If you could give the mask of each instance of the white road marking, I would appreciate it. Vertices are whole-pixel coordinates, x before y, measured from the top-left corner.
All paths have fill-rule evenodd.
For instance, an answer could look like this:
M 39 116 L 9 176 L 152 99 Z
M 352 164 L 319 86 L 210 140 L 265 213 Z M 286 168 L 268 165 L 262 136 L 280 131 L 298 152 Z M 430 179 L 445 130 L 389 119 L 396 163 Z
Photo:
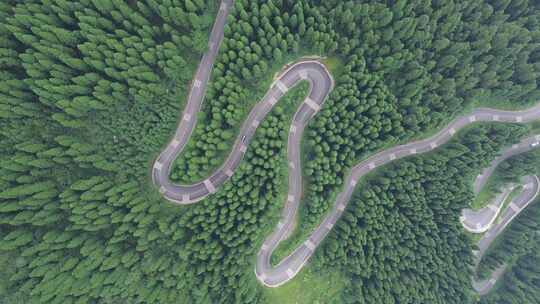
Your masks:
M 269 250 L 267 249 L 269 248 L 267 244 L 263 243 L 262 247 L 261 248 L 262 252 L 263 251 Z
M 308 241 L 307 239 L 304 243 L 306 246 L 310 251 L 314 251 L 315 247 L 315 245 L 312 241 L 308 239 Z
M 331 230 L 333 228 L 333 224 L 330 222 L 328 223 L 327 223 L 325 227 L 327 230 Z
M 305 103 L 316 112 L 320 110 L 320 105 L 318 104 L 310 98 L 308 96 L 305 100 Z
M 275 84 L 278 89 L 283 93 L 287 92 L 288 91 L 288 87 L 283 83 L 282 84 L 281 80 L 277 80 Z
M 288 203 L 289 202 L 293 202 L 294 200 L 294 195 L 289 194 L 287 198 Z
M 523 188 L 526 189 L 532 189 L 533 187 L 533 183 L 528 183 L 524 185 Z
M 175 148 L 180 144 L 179 140 L 175 139 L 173 139 L 173 142 L 172 140 L 171 145 Z
M 435 142 L 431 142 L 430 145 L 431 148 L 433 149 L 437 147 L 437 143 Z
M 225 172 L 225 174 L 229 177 L 231 177 L 234 173 L 231 169 L 227 169 Z
M 296 125 L 292 124 L 291 123 L 290 132 L 291 133 L 296 133 L 297 128 Z
M 214 193 L 216 190 L 216 189 L 212 183 L 209 179 L 207 179 L 203 181 L 203 183 L 207 189 L 210 193 Z
M 452 135 L 454 135 L 456 132 L 455 128 L 450 128 L 449 130 L 449 134 Z
M 321 106 L 308 97 L 305 101 L 308 106 L 317 112 Z M 275 82 L 276 87 L 283 93 L 287 92 L 289 89 L 280 79 Z M 209 179 L 204 181 L 204 185 L 210 192 L 214 192 L 216 189 Z M 316 247 L 312 241 L 308 239 L 304 243 L 308 249 L 313 251 Z M 286 272 L 290 279 L 294 276 L 294 272 L 292 268 L 288 268 Z M 164 165 L 159 162 L 155 162 L 154 169 L 161 170 Z M 196 78 L 194 82 L 194 87 L 201 88 L 202 82 Z M 300 70 L 300 78 L 305 79 L 307 78 L 307 74 L 305 70 Z M 278 101 L 273 97 L 269 97 L 269 103 L 273 106 Z M 515 211 L 520 210 L 512 201 L 509 207 Z M 182 120 L 191 121 L 191 114 L 185 114 Z M 338 210 L 344 211 L 346 204 L 342 203 L 337 206 Z M 248 147 L 242 144 L 239 150 L 245 153 Z M 184 201 L 189 201 L 189 194 L 183 194 L 182 197 Z M 227 7 L 227 3 L 221 3 L 220 10 L 225 10 Z M 262 272 L 258 277 L 264 280 L 268 277 Z M 257 127 L 260 123 L 257 119 L 252 122 L 253 126 Z M 369 168 L 373 170 L 376 166 L 374 162 L 369 163 Z M 476 121 L 476 117 L 474 115 L 468 118 L 470 122 Z M 296 125 L 291 125 L 291 133 L 296 132 Z M 330 223 L 326 224 L 327 229 L 331 230 L 334 224 Z M 279 229 L 283 228 L 286 225 L 280 221 L 278 224 Z M 226 175 L 231 176 L 233 173 L 229 168 L 225 173 Z M 452 136 L 456 132 L 454 128 L 450 128 L 449 132 Z M 179 145 L 179 141 L 175 139 L 172 141 L 173 145 L 178 146 Z M 163 193 L 166 192 L 165 186 L 161 186 L 159 191 Z M 516 117 L 516 122 L 522 122 L 523 118 L 520 116 Z M 433 148 L 437 147 L 436 141 L 429 144 Z M 394 160 L 396 157 L 394 153 L 390 154 L 390 159 Z M 353 179 L 351 182 L 352 187 L 356 185 L 357 181 Z M 288 200 L 291 202 L 294 196 L 288 194 Z M 494 115 L 493 117 L 494 121 L 499 119 L 499 115 Z M 410 149 L 411 154 L 415 154 L 417 149 Z M 264 250 L 268 249 L 267 245 L 263 243 L 262 248 Z M 210 42 L 210 48 L 216 45 L 214 42 Z M 492 210 L 496 207 L 488 204 L 488 207 Z M 296 166 L 291 161 L 290 165 L 293 169 Z M 495 280 L 490 278 L 489 282 L 493 284 Z M 517 149 L 517 144 L 512 147 Z M 476 226 L 478 227 L 481 225 L 477 223 Z
M 166 189 L 164 186 L 162 186 L 159 188 L 159 192 L 163 194 L 166 193 L 167 190 Z
M 517 212 L 521 209 L 516 205 L 513 203 L 515 202 L 511 202 L 509 206 L 514 212 Z
M 190 202 L 189 195 L 190 194 L 183 194 L 182 197 L 182 201 L 186 203 L 189 202 Z
M 494 121 L 498 121 L 500 119 L 499 115 L 493 115 L 493 119 Z
M 227 6 L 228 5 L 224 2 L 222 2 L 220 6 L 220 10 L 222 11 L 226 10 Z
M 368 164 L 368 168 L 372 170 L 376 167 L 374 162 L 372 162 Z
M 289 278 L 289 279 L 293 277 L 294 275 L 294 271 L 290 268 L 289 267 L 286 271 L 286 273 Z
M 517 144 L 513 144 L 512 147 L 512 149 L 516 149 L 520 146 Z
M 496 280 L 493 278 L 492 277 L 489 281 L 490 284 L 492 285 L 496 283 Z
M 272 107 L 273 106 L 277 103 L 277 102 L 276 98 L 273 97 L 269 97 L 268 101 Z
M 499 208 L 497 206 L 490 204 L 486 207 L 492 211 L 496 213 L 497 211 L 498 213 Z
M 252 122 L 252 126 L 256 128 L 257 128 L 260 122 L 256 119 L 255 118 Z
M 293 162 L 289 162 L 289 167 L 293 169 L 295 168 L 295 164 Z

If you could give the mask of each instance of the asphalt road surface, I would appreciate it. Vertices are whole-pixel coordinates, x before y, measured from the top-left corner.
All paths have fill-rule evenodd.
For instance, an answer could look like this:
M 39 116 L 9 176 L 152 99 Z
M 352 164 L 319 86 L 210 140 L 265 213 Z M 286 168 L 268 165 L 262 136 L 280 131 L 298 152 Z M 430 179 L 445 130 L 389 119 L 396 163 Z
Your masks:
M 540 104 L 524 111 L 506 111 L 484 108 L 475 110 L 471 113 L 457 118 L 436 134 L 429 138 L 394 147 L 380 152 L 357 164 L 346 177 L 343 190 L 338 194 L 333 209 L 315 229 L 304 243 L 295 249 L 292 254 L 285 258 L 275 267 L 270 266 L 270 257 L 272 252 L 287 233 L 287 228 L 292 226 L 292 222 L 287 222 L 291 217 L 284 218 L 273 233 L 265 240 L 258 254 L 255 271 L 258 278 L 265 286 L 276 287 L 285 283 L 294 277 L 308 260 L 319 245 L 336 223 L 345 209 L 360 178 L 378 167 L 400 158 L 430 151 L 447 142 L 457 131 L 474 122 L 488 122 L 495 121 L 517 123 L 529 122 L 540 118 Z M 536 136 L 527 139 L 511 147 L 511 149 L 523 152 L 528 149 L 532 143 L 538 141 Z M 284 214 L 296 213 L 296 210 L 288 210 L 289 206 L 297 206 L 297 204 L 288 204 L 284 210 Z
M 495 221 L 500 213 L 505 200 L 515 187 L 514 184 L 503 189 L 488 206 L 476 211 L 469 209 L 464 209 L 462 213 L 461 222 L 465 229 L 473 233 L 483 233 L 487 231 L 478 242 L 478 250 L 474 251 L 475 256 L 474 269 L 475 272 L 483 256 L 495 239 L 499 236 L 512 220 L 532 202 L 537 198 L 540 186 L 539 181 L 537 176 L 525 176 L 522 180 L 522 190 L 512 200 L 497 222 Z M 500 155 L 491 162 L 490 166 L 484 169 L 480 175 L 478 175 L 473 184 L 473 191 L 477 195 L 500 163 L 513 156 L 524 153 L 536 148 L 540 148 L 537 144 L 540 139 L 540 135 L 535 135 L 521 140 L 520 142 L 509 147 L 503 150 Z M 493 271 L 489 278 L 477 282 L 473 277 L 473 287 L 479 295 L 486 295 L 493 287 L 496 283 L 499 277 L 503 275 L 507 265 L 503 264 Z
M 462 210 L 462 215 L 459 219 L 466 230 L 472 233 L 482 233 L 488 230 L 491 226 L 498 215 L 504 203 L 508 197 L 511 192 L 513 191 L 514 187 L 505 187 L 503 191 L 496 196 L 490 204 L 483 208 L 479 210 L 474 210 L 469 208 Z
M 515 187 L 515 185 L 510 185 L 502 190 L 489 205 L 479 210 L 465 209 L 462 211 L 461 222 L 466 230 L 472 233 L 482 233 L 487 231 L 491 226 L 498 215 L 504 202 Z M 500 155 L 491 162 L 490 166 L 484 169 L 480 175 L 478 175 L 473 184 L 473 190 L 475 194 L 478 194 L 499 164 L 505 160 L 513 156 L 524 153 L 536 148 L 540 148 L 540 146 L 534 145 L 532 144 L 540 141 L 540 135 L 536 135 L 524 139 L 514 145 L 503 150 Z
M 516 216 L 520 213 L 532 202 L 537 198 L 540 188 L 540 182 L 537 176 L 525 176 L 523 179 L 523 187 L 519 194 L 512 200 L 495 225 L 494 225 L 482 236 L 477 245 L 479 251 L 475 251 L 475 258 L 474 269 L 476 270 L 482 258 L 487 250 L 493 242 L 504 230 Z M 498 267 L 491 275 L 488 279 L 480 281 L 473 280 L 473 288 L 481 295 L 487 294 L 495 284 L 498 279 L 504 272 L 507 266 L 503 264 Z
M 192 185 L 177 185 L 172 183 L 169 179 L 169 174 L 173 163 L 188 141 L 196 124 L 196 116 L 200 109 L 205 94 L 205 90 L 210 77 L 214 62 L 219 50 L 220 45 L 224 34 L 224 27 L 230 10 L 233 4 L 233 0 L 223 0 L 221 4 L 211 31 L 207 51 L 203 56 L 200 62 L 193 81 L 192 80 L 190 91 L 186 105 L 174 135 L 165 148 L 155 161 L 152 170 L 152 180 L 162 194 L 168 200 L 180 204 L 189 204 L 197 201 L 203 198 L 213 191 L 209 191 L 205 184 L 199 183 Z M 214 178 L 222 178 L 221 174 L 219 176 Z
M 506 265 L 502 265 L 497 268 L 497 269 L 493 271 L 490 277 L 484 280 L 478 281 L 473 281 L 472 286 L 473 284 L 473 289 L 481 296 L 485 295 L 491 291 L 491 290 L 495 285 L 497 281 L 504 273 L 506 269 Z
M 476 255 L 478 260 L 482 257 L 488 248 L 496 238 L 518 214 L 523 210 L 537 197 L 539 190 L 539 181 L 537 176 L 525 176 L 523 179 L 523 189 L 510 203 L 501 216 L 500 220 L 483 235 L 478 244 L 478 251 Z
M 264 242 L 257 256 L 255 274 L 262 284 L 271 287 L 276 287 L 292 279 L 301 269 L 343 213 L 359 179 L 378 167 L 400 158 L 430 151 L 445 143 L 458 131 L 471 123 L 494 121 L 517 123 L 526 123 L 540 118 L 540 104 L 527 110 L 513 112 L 484 108 L 476 109 L 469 114 L 457 118 L 436 134 L 429 138 L 394 147 L 378 153 L 354 166 L 346 177 L 343 190 L 339 193 L 333 208 L 318 227 L 314 230 L 306 241 L 275 267 L 270 266 L 270 256 L 279 243 L 292 230 L 299 203 L 302 184 L 300 161 L 300 142 L 306 123 L 317 113 L 333 86 L 333 79 L 324 65 L 316 61 L 302 61 L 290 67 L 277 78 L 261 101 L 254 106 L 243 125 L 228 158 L 220 168 L 204 181 L 190 185 L 173 184 L 168 178 L 174 160 L 184 147 L 196 124 L 196 114 L 200 109 L 206 87 L 223 35 L 223 30 L 228 12 L 232 5 L 232 0 L 223 0 L 211 33 L 208 52 L 204 54 L 192 84 L 187 104 L 174 136 L 156 160 L 152 169 L 152 179 L 164 197 L 170 201 L 180 204 L 192 204 L 215 192 L 234 172 L 241 160 L 257 127 L 271 109 L 288 90 L 301 81 L 308 81 L 310 85 L 308 96 L 296 111 L 289 133 L 288 143 L 289 185 L 288 195 L 277 227 Z

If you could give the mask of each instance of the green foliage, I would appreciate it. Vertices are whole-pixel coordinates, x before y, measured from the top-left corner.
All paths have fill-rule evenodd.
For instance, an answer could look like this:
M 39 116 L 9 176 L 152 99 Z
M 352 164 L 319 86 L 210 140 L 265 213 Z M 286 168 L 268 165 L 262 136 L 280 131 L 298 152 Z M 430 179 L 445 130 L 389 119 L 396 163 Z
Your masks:
M 350 290 L 345 295 L 343 299 L 346 303 L 470 303 L 472 294 L 470 283 L 472 256 L 470 243 L 459 221 L 460 211 L 469 204 L 473 197 L 470 183 L 477 172 L 496 156 L 496 151 L 514 142 L 527 131 L 522 126 L 506 126 L 494 124 L 474 128 L 460 136 L 460 140 L 454 140 L 439 150 L 424 156 L 413 157 L 387 166 L 376 176 L 369 177 L 365 185 L 355 193 L 341 220 L 330 234 L 316 260 L 318 267 L 341 269 L 353 278 Z
M 19 252 L 7 251 L 9 252 L 3 252 L 0 255 L 0 303 L 17 304 L 21 304 L 28 303 L 28 299 L 25 295 L 29 290 L 21 290 L 17 283 L 9 280 L 17 271 L 17 269 L 23 265 L 26 259 L 19 257 Z
M 192 35 L 206 35 L 215 8 L 202 2 L 138 1 L 84 1 L 3 2 L 0 6 L 2 21 L 0 25 L 0 148 L 2 155 L 0 162 L 0 239 L 1 256 L 15 261 L 2 275 L 2 301 L 32 303 L 88 303 L 93 302 L 174 303 L 197 297 L 187 285 L 197 273 L 187 271 L 187 262 L 175 248 L 175 239 L 171 237 L 169 218 L 181 216 L 176 209 L 162 215 L 165 206 L 148 190 L 147 165 L 174 127 L 179 107 L 178 96 L 185 96 L 185 82 L 192 77 L 194 65 L 186 63 L 201 55 L 185 40 Z
M 195 66 L 207 45 L 207 34 L 217 8 L 216 2 L 197 0 L 174 1 L 60 0 L 21 1 L 5 0 L 0 5 L 0 257 L 19 257 L 2 275 L 9 276 L 8 295 L 28 303 L 253 303 L 263 300 L 254 279 L 252 262 L 257 246 L 273 224 L 285 194 L 285 139 L 290 107 L 279 107 L 261 124 L 241 166 L 227 184 L 214 195 L 195 206 L 180 208 L 166 205 L 149 184 L 148 167 L 176 125 Z M 312 221 L 329 209 L 331 196 L 340 188 L 345 171 L 360 158 L 385 145 L 401 141 L 435 127 L 473 103 L 477 96 L 506 97 L 510 102 L 524 104 L 537 89 L 539 31 L 538 4 L 533 1 L 347 1 L 237 0 L 230 17 L 197 128 L 173 175 L 174 180 L 198 180 L 221 163 L 240 123 L 255 100 L 249 99 L 266 89 L 256 85 L 268 81 L 272 68 L 303 50 L 340 58 L 347 63 L 323 109 L 308 128 L 306 211 Z M 321 251 L 320 265 L 339 265 L 355 281 L 350 293 L 359 301 L 371 303 L 416 302 L 465 301 L 470 250 L 457 226 L 457 212 L 471 198 L 462 173 L 484 165 L 510 136 L 504 130 L 491 127 L 446 151 L 448 155 L 404 162 L 378 182 L 372 182 L 356 200 L 339 225 Z M 484 140 L 487 134 L 502 136 L 501 144 Z M 508 127 L 515 139 L 521 131 Z
M 480 99 L 501 98 L 515 104 L 526 104 L 537 94 L 538 56 L 538 4 L 526 0 L 520 7 L 528 8 L 514 11 L 514 7 L 483 1 L 447 1 L 437 4 L 421 0 L 409 2 L 402 1 L 363 3 L 348 1 L 305 1 L 237 1 L 225 30 L 225 37 L 198 125 L 186 149 L 178 159 L 171 176 L 176 181 L 191 182 L 204 178 L 224 161 L 235 135 L 223 139 L 222 134 L 235 134 L 247 112 L 256 101 L 249 92 L 261 90 L 256 84 L 267 77 L 267 67 L 280 60 L 284 53 L 293 53 L 298 49 L 294 45 L 321 55 L 342 57 L 347 63 L 334 91 L 308 130 L 305 165 L 308 181 L 303 216 L 308 226 L 318 221 L 328 209 L 347 169 L 361 158 L 389 144 L 406 141 L 414 136 L 438 127 Z
M 479 265 L 478 274 L 481 278 L 489 276 L 490 273 L 500 265 L 504 264 L 513 265 L 519 259 L 536 251 L 540 243 L 539 233 L 540 229 L 540 205 L 534 202 L 518 215 L 497 239 L 495 243 L 491 246 L 483 257 Z M 506 162 L 513 163 L 521 159 L 534 157 L 531 152 L 519 156 L 515 156 Z M 514 169 L 509 169 L 509 175 L 521 171 L 519 166 Z M 534 169 L 539 168 L 536 165 Z
M 536 202 L 531 205 L 516 217 L 486 254 L 481 262 L 479 271 L 483 274 L 487 275 L 491 270 L 504 262 L 507 266 L 505 272 L 497 289 L 490 293 L 479 302 L 483 304 L 513 304 L 522 303 L 527 304 L 538 303 L 540 300 L 540 290 L 538 282 L 540 281 L 540 205 Z
M 538 64 L 524 64 L 524 58 L 529 58 L 529 63 L 538 62 L 537 33 L 538 4 L 533 1 L 524 1 L 521 6 L 529 8 L 514 12 L 512 7 L 494 4 L 488 1 L 448 1 L 438 4 L 427 1 L 399 1 L 366 3 L 326 1 L 322 4 L 327 10 L 319 9 L 321 16 L 318 21 L 320 27 L 327 23 L 326 29 L 336 29 L 337 35 L 349 38 L 345 45 L 340 44 L 336 52 L 348 57 L 344 72 L 337 81 L 337 85 L 326 104 L 310 126 L 306 149 L 308 153 L 305 164 L 308 181 L 302 225 L 310 227 L 328 211 L 348 169 L 362 158 L 384 147 L 401 142 L 405 142 L 418 135 L 437 128 L 481 98 L 504 98 L 507 103 L 524 105 L 537 94 Z M 517 78 L 515 71 L 526 65 L 531 78 Z M 512 11 L 513 18 L 495 17 L 507 16 Z M 513 34 L 518 40 L 508 39 Z M 323 19 L 326 14 L 332 18 Z
M 509 183 L 510 182 L 519 183 L 520 178 L 526 175 L 537 174 L 540 172 L 540 166 L 538 165 L 540 162 L 540 151 L 536 150 L 532 150 L 532 151 L 514 156 L 499 165 L 497 172 L 501 178 L 501 182 Z
M 314 271 L 309 268 L 305 268 L 294 279 L 279 287 L 275 288 L 264 288 L 263 294 L 267 303 L 298 304 L 313 304 L 336 303 L 344 289 L 348 280 L 342 276 L 338 271 L 331 271 L 322 273 Z
M 193 135 L 185 149 L 177 160 L 171 173 L 171 178 L 176 181 L 191 182 L 204 178 L 222 163 L 230 150 L 231 145 L 235 138 L 236 132 L 246 115 L 249 107 L 257 101 L 253 92 L 264 92 L 268 88 L 258 85 L 261 78 L 267 78 L 269 67 L 273 65 L 273 61 L 280 65 L 284 64 L 284 53 L 293 53 L 298 51 L 298 42 L 300 38 L 295 27 L 284 23 L 280 17 L 284 9 L 291 9 L 296 12 L 302 12 L 301 5 L 278 4 L 270 2 L 265 4 L 254 1 L 235 1 L 235 6 L 229 17 L 229 21 L 225 28 L 225 37 L 221 45 L 220 52 L 215 64 L 211 81 L 208 87 L 202 111 L 198 118 L 198 123 Z M 255 17 L 260 14 L 265 14 L 261 20 Z
M 540 302 L 540 291 L 538 285 L 540 269 L 540 248 L 537 241 L 535 246 L 525 254 L 519 257 L 512 268 L 508 270 L 503 276 L 501 285 L 498 289 L 481 299 L 480 304 L 532 304 Z

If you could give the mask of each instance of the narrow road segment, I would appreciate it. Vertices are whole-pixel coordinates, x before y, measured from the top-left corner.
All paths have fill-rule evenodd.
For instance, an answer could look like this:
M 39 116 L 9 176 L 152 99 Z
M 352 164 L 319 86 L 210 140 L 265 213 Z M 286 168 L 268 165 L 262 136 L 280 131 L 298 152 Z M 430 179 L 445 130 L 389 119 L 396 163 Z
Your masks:
M 477 244 L 478 250 L 474 252 L 475 256 L 474 269 L 476 271 L 482 258 L 490 246 L 494 241 L 504 230 L 518 214 L 519 214 L 531 203 L 537 198 L 540 188 L 540 182 L 537 176 L 526 176 L 522 178 L 523 186 L 519 194 L 512 200 L 495 225 L 492 226 L 482 237 Z M 504 272 L 507 266 L 505 263 L 493 271 L 489 278 L 484 280 L 478 281 L 473 278 L 473 288 L 481 295 L 487 294 L 493 287 L 499 278 Z
M 213 64 L 223 37 L 223 29 L 233 0 L 223 0 L 211 32 L 208 52 L 204 54 L 193 81 L 187 103 L 174 136 L 154 162 L 151 175 L 153 182 L 167 200 L 182 205 L 193 204 L 212 194 L 232 176 L 244 155 L 257 127 L 283 95 L 301 81 L 309 82 L 309 93 L 294 115 L 288 139 L 289 189 L 280 220 L 275 230 L 267 237 L 258 253 L 255 268 L 255 273 L 260 282 L 266 286 L 277 287 L 292 279 L 302 268 L 344 212 L 359 179 L 378 167 L 407 156 L 429 152 L 447 142 L 456 132 L 474 122 L 487 122 L 526 123 L 540 118 L 540 104 L 524 111 L 504 111 L 486 108 L 475 109 L 470 114 L 458 117 L 436 134 L 426 139 L 397 146 L 380 152 L 355 165 L 346 177 L 342 191 L 338 194 L 333 208 L 320 224 L 314 230 L 306 241 L 285 258 L 275 268 L 270 265 L 270 257 L 277 246 L 291 230 L 296 216 L 302 190 L 302 182 L 300 158 L 300 142 L 305 126 L 323 105 L 325 99 L 333 88 L 334 82 L 329 72 L 323 64 L 314 60 L 304 60 L 293 65 L 280 74 L 260 102 L 253 107 L 243 125 L 228 157 L 221 167 L 205 180 L 191 185 L 181 185 L 172 183 L 169 179 L 170 170 L 175 159 L 184 148 L 195 126 L 197 114 L 200 109 Z
M 506 187 L 494 198 L 493 202 L 486 207 L 479 210 L 464 209 L 462 213 L 461 222 L 466 230 L 473 233 L 483 233 L 487 231 L 481 238 L 477 244 L 478 250 L 474 251 L 475 256 L 474 267 L 475 274 L 482 258 L 487 250 L 493 242 L 503 231 L 515 217 L 537 198 L 540 188 L 540 183 L 537 176 L 526 176 L 522 178 L 522 189 L 510 203 L 496 223 L 495 221 L 500 213 L 502 206 L 516 185 L 511 185 Z M 473 190 L 475 194 L 478 194 L 489 178 L 496 169 L 498 165 L 510 157 L 527 152 L 540 147 L 538 143 L 540 139 L 540 134 L 522 139 L 519 143 L 517 143 L 503 150 L 500 155 L 493 160 L 488 167 L 484 169 L 480 175 L 478 175 L 473 184 Z M 504 264 L 498 267 L 491 274 L 489 278 L 482 280 L 477 280 L 473 277 L 472 281 L 472 286 L 477 293 L 482 296 L 490 292 L 495 285 L 497 281 L 504 273 L 508 265 Z
M 472 233 L 482 233 L 488 230 L 491 226 L 499 214 L 502 207 L 504 203 L 507 199 L 510 194 L 514 189 L 514 186 L 510 186 L 504 188 L 502 192 L 496 195 L 496 196 L 490 204 L 483 208 L 479 210 L 474 210 L 469 208 L 462 210 L 462 216 L 460 217 L 460 221 L 466 230 Z

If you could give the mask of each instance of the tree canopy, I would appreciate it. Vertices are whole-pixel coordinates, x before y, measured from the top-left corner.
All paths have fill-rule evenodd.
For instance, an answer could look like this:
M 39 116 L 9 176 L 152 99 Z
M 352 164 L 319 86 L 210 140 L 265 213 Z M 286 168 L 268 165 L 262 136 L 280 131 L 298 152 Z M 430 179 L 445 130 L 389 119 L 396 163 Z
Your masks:
M 195 206 L 179 207 L 166 203 L 149 181 L 149 167 L 174 130 L 200 57 L 207 48 L 208 34 L 220 4 L 214 1 L 190 0 L 31 0 L 25 1 L 5 0 L 0 5 L 0 261 L 4 282 L 0 282 L 0 301 L 34 303 L 256 303 L 265 302 L 253 273 L 253 259 L 263 239 L 274 225 L 286 195 L 286 136 L 292 113 L 305 96 L 305 86 L 291 91 L 261 123 L 240 167 L 220 190 Z M 274 73 L 286 63 L 304 55 L 320 55 L 344 63 L 335 70 L 336 85 L 326 103 L 308 127 L 303 152 L 305 177 L 302 225 L 315 223 L 328 211 L 348 169 L 364 157 L 383 147 L 412 139 L 442 126 L 448 119 L 478 103 L 505 100 L 510 107 L 524 106 L 538 97 L 537 79 L 540 66 L 540 3 L 532 0 L 365 1 L 305 0 L 235 0 L 195 131 L 170 176 L 175 181 L 190 182 L 204 177 L 223 162 L 249 109 L 267 89 Z M 459 228 L 458 213 L 471 200 L 471 177 L 490 161 L 499 149 L 525 134 L 524 127 L 490 125 L 478 127 L 435 154 L 399 161 L 366 182 L 312 262 L 323 271 L 336 266 L 352 280 L 343 301 L 365 303 L 465 303 L 470 300 L 470 243 Z M 535 288 L 537 257 L 532 250 L 520 255 L 506 287 Z M 506 299 L 503 292 L 491 301 L 526 304 L 518 290 Z

